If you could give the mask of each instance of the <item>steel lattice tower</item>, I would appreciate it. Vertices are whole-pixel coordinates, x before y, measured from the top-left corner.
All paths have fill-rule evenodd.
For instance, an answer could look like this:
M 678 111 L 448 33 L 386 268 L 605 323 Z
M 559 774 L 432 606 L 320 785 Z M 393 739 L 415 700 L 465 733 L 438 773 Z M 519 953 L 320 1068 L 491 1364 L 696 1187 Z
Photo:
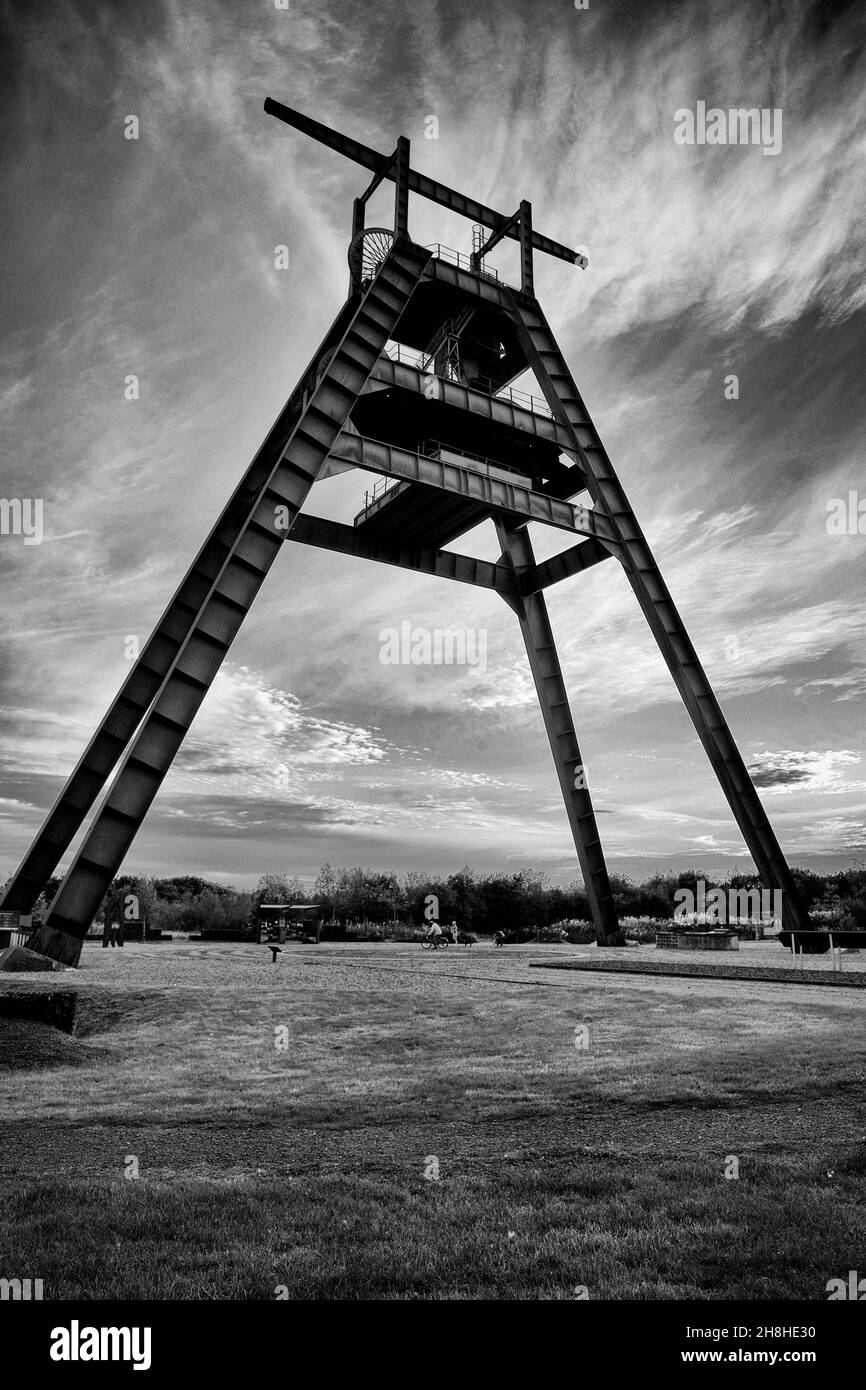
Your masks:
M 585 771 L 544 598 L 545 588 L 613 557 L 620 563 L 703 744 L 765 887 L 782 891 L 784 925 L 791 930 L 807 927 L 807 914 L 754 785 L 620 482 L 533 291 L 534 251 L 584 266 L 584 257 L 534 230 L 529 201 L 508 217 L 411 169 L 409 140 L 401 136 L 392 155 L 382 154 L 268 98 L 264 110 L 373 172 L 372 182 L 354 203 L 348 298 L 191 566 L 11 881 L 0 906 L 25 918 L 120 762 L 116 778 L 96 813 L 43 923 L 28 940 L 32 948 L 68 964 L 77 964 L 84 937 L 259 589 L 286 539 L 497 591 L 518 617 L 600 945 L 622 941 Z M 391 481 L 348 526 L 299 513 L 315 481 L 346 468 L 362 468 Z M 413 244 L 408 231 L 409 193 L 428 198 L 490 231 L 486 241 L 476 234 L 471 257 Z M 442 549 L 486 518 L 494 520 L 502 554 L 493 564 Z M 484 258 L 504 237 L 520 242 L 521 286 L 509 287 L 484 266 Z M 540 521 L 580 539 L 549 561 L 537 564 L 526 524 Z M 395 184 L 394 228 L 365 228 L 366 203 L 384 179 Z M 508 389 L 528 367 L 535 376 L 547 406 Z M 572 501 L 586 492 L 588 506 Z

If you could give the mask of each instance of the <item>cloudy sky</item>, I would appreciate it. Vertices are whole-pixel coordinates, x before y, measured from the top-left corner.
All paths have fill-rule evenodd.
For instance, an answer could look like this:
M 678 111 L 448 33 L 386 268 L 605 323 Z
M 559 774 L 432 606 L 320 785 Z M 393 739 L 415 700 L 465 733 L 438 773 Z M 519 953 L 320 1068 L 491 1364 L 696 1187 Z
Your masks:
M 583 11 L 567 0 L 378 0 L 148 0 L 64 0 L 64 5 L 0 4 L 8 73 L 4 89 L 0 495 L 44 502 L 42 543 L 0 534 L 0 874 L 14 867 L 126 673 L 130 637 L 145 638 L 344 298 L 351 199 L 367 185 L 367 173 L 262 113 L 270 95 L 387 152 L 407 134 L 414 166 L 506 212 L 530 197 L 537 228 L 590 254 L 587 272 L 538 255 L 535 285 L 758 783 L 781 842 L 794 862 L 866 855 L 866 620 L 863 609 L 866 515 L 863 241 L 866 128 L 863 27 L 853 4 L 594 1 Z M 514 616 L 496 595 L 286 544 L 126 862 L 138 872 L 198 872 L 247 885 L 268 868 L 313 875 L 323 860 L 401 869 L 544 867 L 558 881 L 575 876 L 576 863 Z M 548 599 L 611 867 L 728 862 L 744 845 L 627 585 L 613 561 L 554 589 Z M 460 625 L 487 633 L 487 667 L 382 666 L 380 632 L 402 621 L 429 628 Z M 781 148 L 676 143 L 677 112 L 699 104 L 781 110 Z M 414 198 L 409 223 L 414 239 L 470 249 L 470 225 Z M 360 472 L 316 485 L 306 510 L 351 521 L 370 479 Z M 827 505 L 853 492 L 854 527 L 830 535 Z M 480 528 L 451 547 L 495 559 L 493 529 Z M 533 529 L 539 556 L 565 547 L 569 537 Z M 515 252 L 507 247 L 491 259 L 512 280 Z M 289 246 L 289 270 L 275 268 L 275 246 Z M 140 378 L 140 399 L 124 399 L 129 374 Z M 139 139 L 124 138 L 127 116 L 139 118 Z M 388 217 L 388 194 L 370 210 Z

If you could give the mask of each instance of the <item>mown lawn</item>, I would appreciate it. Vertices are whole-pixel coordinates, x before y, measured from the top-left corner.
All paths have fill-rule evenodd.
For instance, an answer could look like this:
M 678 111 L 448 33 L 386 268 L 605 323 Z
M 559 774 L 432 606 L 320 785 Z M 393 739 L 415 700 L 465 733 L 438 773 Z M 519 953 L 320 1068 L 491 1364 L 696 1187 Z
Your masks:
M 113 979 L 84 980 L 73 1038 L 34 1023 L 0 1023 L 4 1199 L 0 1207 L 0 1275 L 43 1279 L 46 1298 L 576 1298 L 826 1298 L 826 1282 L 866 1266 L 862 1194 L 866 1156 L 861 1009 L 856 996 L 823 998 L 800 987 L 570 976 L 545 986 L 518 954 L 497 962 L 477 951 L 443 967 L 393 948 L 345 948 L 317 955 L 301 947 L 282 973 L 250 972 L 237 954 L 205 984 L 196 984 L 195 959 L 177 957 L 177 985 L 154 982 L 154 955 L 112 963 Z M 575 1047 L 577 1025 L 589 1027 L 589 1048 Z

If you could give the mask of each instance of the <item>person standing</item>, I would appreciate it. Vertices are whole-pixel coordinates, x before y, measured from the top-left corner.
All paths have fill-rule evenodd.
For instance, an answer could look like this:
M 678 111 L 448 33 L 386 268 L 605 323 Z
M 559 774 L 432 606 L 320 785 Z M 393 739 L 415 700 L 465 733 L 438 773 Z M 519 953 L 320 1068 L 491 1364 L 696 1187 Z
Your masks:
M 458 941 L 458 930 L 456 920 L 452 920 L 451 927 L 451 933 L 453 944 L 457 945 Z

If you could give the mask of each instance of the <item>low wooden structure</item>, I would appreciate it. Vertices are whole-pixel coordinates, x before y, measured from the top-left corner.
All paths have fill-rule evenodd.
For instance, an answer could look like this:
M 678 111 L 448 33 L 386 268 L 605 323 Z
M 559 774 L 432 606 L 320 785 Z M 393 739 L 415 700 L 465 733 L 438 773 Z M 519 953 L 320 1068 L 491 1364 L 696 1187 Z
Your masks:
M 257 944 L 277 942 L 282 945 L 288 937 L 314 938 L 318 945 L 322 929 L 321 904 L 269 904 L 261 903 L 256 910 L 255 937 Z
M 718 928 L 705 931 L 692 931 L 670 930 L 656 933 L 656 946 L 661 948 L 687 950 L 739 950 L 739 935 L 735 929 Z

